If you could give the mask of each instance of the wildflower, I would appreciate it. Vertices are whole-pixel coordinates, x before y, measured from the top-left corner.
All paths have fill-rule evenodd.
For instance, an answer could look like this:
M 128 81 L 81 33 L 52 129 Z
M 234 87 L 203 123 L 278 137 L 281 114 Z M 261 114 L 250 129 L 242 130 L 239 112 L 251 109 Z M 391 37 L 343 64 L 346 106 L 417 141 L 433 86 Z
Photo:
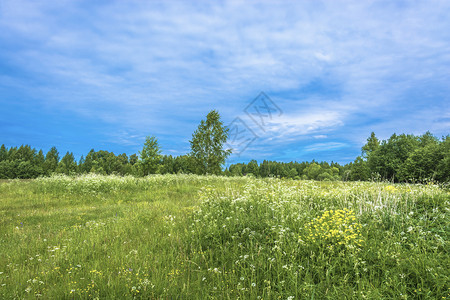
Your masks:
M 349 248 L 361 244 L 362 240 L 360 237 L 360 232 L 361 224 L 356 222 L 356 218 L 353 211 L 346 209 L 341 210 L 335 210 L 326 211 L 319 217 L 314 219 L 306 225 L 307 233 L 305 239 L 306 240 L 313 244 L 319 243 L 320 244 L 327 245 L 330 250 L 334 249 L 333 245 L 343 245 Z

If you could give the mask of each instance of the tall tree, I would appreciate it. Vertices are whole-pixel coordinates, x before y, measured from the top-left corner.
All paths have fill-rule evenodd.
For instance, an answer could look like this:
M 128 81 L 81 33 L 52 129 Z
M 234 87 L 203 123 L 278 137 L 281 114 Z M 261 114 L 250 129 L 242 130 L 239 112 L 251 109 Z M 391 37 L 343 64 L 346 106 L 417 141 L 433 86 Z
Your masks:
M 442 141 L 439 146 L 439 152 L 442 153 L 443 158 L 439 161 L 437 168 L 437 170 L 436 179 L 442 182 L 450 182 L 450 135 L 446 135 L 448 136 L 442 138 Z
M 379 147 L 380 143 L 376 136 L 374 132 L 371 132 L 371 136 L 367 139 L 367 143 L 362 147 L 362 157 L 365 158 L 366 158 L 374 151 Z
M 15 154 L 14 159 L 18 160 L 27 161 L 31 163 L 35 157 L 36 155 L 36 149 L 32 148 L 28 145 L 21 145 Z
M 314 180 L 318 179 L 319 174 L 323 171 L 321 167 L 318 163 L 314 162 L 310 164 L 304 171 L 308 178 L 309 179 L 314 179 Z
M 43 153 L 42 149 L 40 149 L 36 157 L 35 158 L 35 164 L 42 167 L 45 161 L 45 157 Z
M 443 151 L 440 151 L 439 143 L 439 139 L 434 136 L 429 132 L 426 132 L 423 136 L 418 137 L 419 143 L 417 147 L 409 153 L 408 157 L 398 170 L 398 177 L 405 181 L 416 181 L 425 182 L 428 180 L 434 180 L 437 174 L 439 161 L 443 159 Z
M 355 160 L 351 165 L 350 172 L 348 175 L 348 179 L 355 181 L 359 181 L 360 180 L 364 181 L 370 179 L 370 171 L 369 167 L 367 163 L 363 158 L 362 156 L 358 156 Z
M 47 153 L 45 158 L 44 169 L 44 170 L 47 175 L 49 175 L 54 172 L 55 172 L 59 161 L 59 153 L 56 148 L 57 147 L 52 147 Z
M 44 171 L 45 157 L 43 152 L 42 149 L 40 149 L 34 160 L 35 169 L 38 174 L 38 176 L 40 175 L 44 175 L 45 173 Z
M 372 173 L 378 173 L 384 179 L 398 181 L 402 181 L 406 180 L 399 171 L 409 156 L 419 145 L 418 137 L 407 134 L 396 135 L 395 133 L 386 141 L 383 140 L 376 150 L 372 151 L 367 160 L 370 170 Z
M 194 160 L 196 167 L 196 172 L 200 174 L 221 174 L 221 167 L 225 162 L 226 158 L 231 154 L 231 149 L 224 150 L 224 144 L 228 137 L 228 133 L 229 129 L 224 126 L 220 119 L 220 115 L 216 110 L 212 110 L 207 115 L 206 120 L 202 120 L 196 131 L 193 133 L 191 143 L 191 151 L 190 155 Z
M 3 161 L 7 159 L 8 155 L 8 151 L 4 144 L 2 144 L 2 146 L 0 148 L 0 161 Z
M 270 170 L 270 166 L 268 161 L 266 160 L 264 160 L 260 166 L 259 170 L 261 178 L 262 177 L 267 177 L 271 174 Z
M 170 155 L 165 155 L 162 157 L 162 161 L 161 174 L 172 174 L 176 173 L 174 170 L 174 165 L 175 161 L 173 157 Z
M 259 176 L 259 168 L 258 164 L 256 160 L 251 160 L 247 165 L 247 167 L 245 171 L 246 173 L 250 173 L 254 175 L 255 176 Z
M 137 154 L 132 154 L 129 159 L 129 163 L 132 165 L 134 165 L 138 162 L 139 156 L 138 158 Z
M 67 153 L 66 153 L 58 164 L 57 171 L 59 173 L 63 173 L 67 175 L 74 174 L 77 170 L 77 165 L 74 156 L 72 152 L 67 151 Z
M 142 151 L 138 152 L 140 153 L 141 160 L 140 162 L 142 166 L 143 173 L 144 177 L 145 175 L 158 173 L 159 169 L 161 165 L 162 156 L 161 154 L 161 150 L 158 144 L 156 137 L 152 136 L 147 136 Z

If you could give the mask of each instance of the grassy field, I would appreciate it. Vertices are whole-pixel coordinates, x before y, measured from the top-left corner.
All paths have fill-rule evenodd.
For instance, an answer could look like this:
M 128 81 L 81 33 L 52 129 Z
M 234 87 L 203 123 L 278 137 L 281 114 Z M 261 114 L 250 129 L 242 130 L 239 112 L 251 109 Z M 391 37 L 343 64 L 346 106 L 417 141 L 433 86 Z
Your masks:
M 450 262 L 449 248 L 450 192 L 434 185 L 395 185 L 384 183 L 289 181 L 275 179 L 229 178 L 211 176 L 169 175 L 142 178 L 88 175 L 79 177 L 54 177 L 28 181 L 17 180 L 0 182 L 0 299 L 29 299 L 39 297 L 46 299 L 261 299 L 450 299 Z

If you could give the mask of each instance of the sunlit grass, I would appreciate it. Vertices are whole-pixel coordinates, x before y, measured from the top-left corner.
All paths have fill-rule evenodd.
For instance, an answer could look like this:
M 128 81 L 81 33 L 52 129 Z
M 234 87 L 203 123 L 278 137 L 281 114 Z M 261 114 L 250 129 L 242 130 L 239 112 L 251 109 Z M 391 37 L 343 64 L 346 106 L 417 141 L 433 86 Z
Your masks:
M 134 298 L 155 299 L 304 299 L 381 298 L 442 299 L 449 298 L 449 191 L 433 185 L 394 185 L 385 183 L 286 181 L 276 179 L 230 178 L 210 176 L 176 175 L 155 176 L 143 178 L 87 175 L 73 178 L 62 176 L 29 181 L 12 180 L 0 182 L 0 299 L 41 297 L 47 299 L 75 298 L 130 299 Z

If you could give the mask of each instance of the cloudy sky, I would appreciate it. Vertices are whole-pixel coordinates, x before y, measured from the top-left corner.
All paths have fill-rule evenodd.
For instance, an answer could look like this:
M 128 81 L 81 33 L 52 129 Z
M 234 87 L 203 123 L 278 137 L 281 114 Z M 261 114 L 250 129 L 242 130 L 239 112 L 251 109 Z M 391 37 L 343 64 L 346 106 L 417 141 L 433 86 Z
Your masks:
M 194 130 L 210 110 L 217 109 L 233 134 L 230 143 L 236 152 L 229 161 L 247 161 L 252 158 L 285 161 L 324 160 L 344 163 L 354 160 L 372 130 L 384 140 L 394 133 L 422 134 L 428 130 L 439 137 L 450 133 L 450 1 L 147 1 L 40 1 L 0 0 L 0 142 L 8 147 L 26 144 L 46 151 L 54 144 L 62 154 L 71 150 L 78 157 L 92 149 L 131 154 L 141 150 L 146 135 L 156 135 L 164 154 L 180 155 L 189 152 L 189 141 Z

